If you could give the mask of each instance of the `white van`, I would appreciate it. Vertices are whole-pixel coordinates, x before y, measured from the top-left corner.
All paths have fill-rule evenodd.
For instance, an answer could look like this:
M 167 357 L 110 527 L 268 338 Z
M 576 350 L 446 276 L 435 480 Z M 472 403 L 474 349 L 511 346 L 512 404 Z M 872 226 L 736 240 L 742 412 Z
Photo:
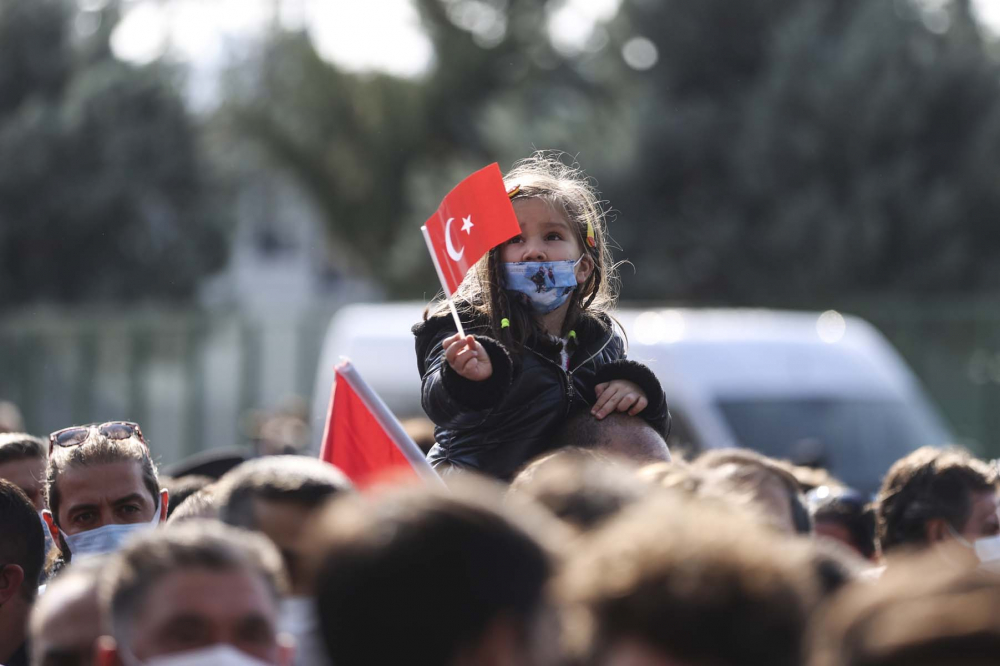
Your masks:
M 834 475 L 862 491 L 873 492 L 891 463 L 921 445 L 943 446 L 950 441 L 949 432 L 904 361 L 876 329 L 861 319 L 836 313 L 798 313 L 763 310 L 627 309 L 615 313 L 629 339 L 628 357 L 646 363 L 662 382 L 674 422 L 670 445 L 698 450 L 726 446 L 746 446 L 771 456 L 829 468 Z M 350 358 L 371 386 L 400 418 L 421 415 L 420 392 L 411 326 L 421 319 L 424 303 L 352 305 L 337 312 L 325 339 L 314 396 L 312 422 L 318 443 L 329 401 L 334 366 L 341 355 Z

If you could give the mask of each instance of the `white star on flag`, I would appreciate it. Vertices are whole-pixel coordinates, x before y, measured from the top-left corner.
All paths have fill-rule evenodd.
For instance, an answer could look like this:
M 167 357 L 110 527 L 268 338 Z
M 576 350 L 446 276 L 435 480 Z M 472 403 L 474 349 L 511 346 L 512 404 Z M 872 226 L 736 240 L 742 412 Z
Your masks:
M 463 217 L 463 225 L 460 230 L 463 231 L 470 235 L 471 235 L 471 229 L 475 226 L 471 221 L 471 215 L 467 217 Z

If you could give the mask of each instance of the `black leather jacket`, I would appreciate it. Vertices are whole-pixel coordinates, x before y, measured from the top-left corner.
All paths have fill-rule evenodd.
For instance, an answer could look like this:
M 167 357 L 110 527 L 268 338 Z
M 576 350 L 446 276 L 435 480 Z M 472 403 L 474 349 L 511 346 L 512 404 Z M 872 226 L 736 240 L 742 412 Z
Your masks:
M 466 332 L 475 336 L 488 352 L 494 371 L 489 379 L 478 382 L 461 377 L 447 364 L 441 342 L 457 331 L 450 315 L 438 315 L 414 326 L 418 367 L 422 380 L 422 407 L 435 425 L 435 445 L 427 456 L 433 466 L 449 465 L 466 468 L 507 481 L 527 462 L 550 449 L 552 436 L 574 410 L 589 410 L 595 402 L 595 385 L 615 379 L 632 380 L 645 391 L 649 404 L 640 415 L 665 437 L 669 430 L 669 414 L 662 388 L 647 366 L 625 359 L 624 344 L 607 317 L 581 316 L 575 327 L 577 342 L 566 372 L 559 361 L 562 344 L 545 338 L 532 338 L 521 355 L 511 355 L 503 345 L 484 334 L 490 332 L 486 321 L 462 321 Z

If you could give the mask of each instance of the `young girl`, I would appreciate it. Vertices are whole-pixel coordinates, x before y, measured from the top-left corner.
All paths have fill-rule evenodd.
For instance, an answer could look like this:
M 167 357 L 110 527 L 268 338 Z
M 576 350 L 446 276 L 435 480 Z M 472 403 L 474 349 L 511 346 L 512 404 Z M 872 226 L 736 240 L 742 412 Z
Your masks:
M 504 178 L 522 233 L 487 253 L 473 268 L 454 297 L 467 336 L 459 336 L 446 302 L 430 306 L 423 321 L 414 327 L 424 409 L 435 425 L 435 444 L 428 456 L 433 466 L 456 466 L 508 480 L 527 462 L 550 448 L 550 440 L 571 413 L 586 409 L 598 420 L 615 411 L 642 416 L 666 437 L 669 417 L 662 389 L 649 368 L 625 358 L 624 345 L 607 312 L 615 303 L 616 270 L 610 259 L 601 204 L 583 173 L 542 152 L 518 163 Z

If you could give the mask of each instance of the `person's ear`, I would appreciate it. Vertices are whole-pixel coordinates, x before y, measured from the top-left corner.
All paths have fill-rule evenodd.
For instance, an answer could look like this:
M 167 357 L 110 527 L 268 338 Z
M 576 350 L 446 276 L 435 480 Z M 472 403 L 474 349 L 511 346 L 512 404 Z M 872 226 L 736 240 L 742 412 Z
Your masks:
M 589 278 L 594 271 L 595 265 L 593 258 L 585 251 L 582 257 L 576 267 L 576 277 L 578 285 L 584 284 Z
M 293 635 L 286 633 L 280 633 L 277 637 L 278 646 L 277 659 L 278 666 L 292 666 L 296 652 L 296 642 Z
M 160 489 L 160 524 L 166 523 L 169 511 L 169 491 L 165 488 Z
M 21 566 L 14 564 L 8 564 L 0 569 L 0 608 L 4 605 L 18 594 L 24 581 L 24 572 Z
M 925 536 L 928 544 L 933 544 L 954 538 L 948 528 L 947 520 L 940 518 L 929 519 L 925 524 Z
M 94 642 L 94 666 L 121 666 L 122 663 L 117 648 L 116 641 L 110 636 L 106 635 L 102 635 Z

